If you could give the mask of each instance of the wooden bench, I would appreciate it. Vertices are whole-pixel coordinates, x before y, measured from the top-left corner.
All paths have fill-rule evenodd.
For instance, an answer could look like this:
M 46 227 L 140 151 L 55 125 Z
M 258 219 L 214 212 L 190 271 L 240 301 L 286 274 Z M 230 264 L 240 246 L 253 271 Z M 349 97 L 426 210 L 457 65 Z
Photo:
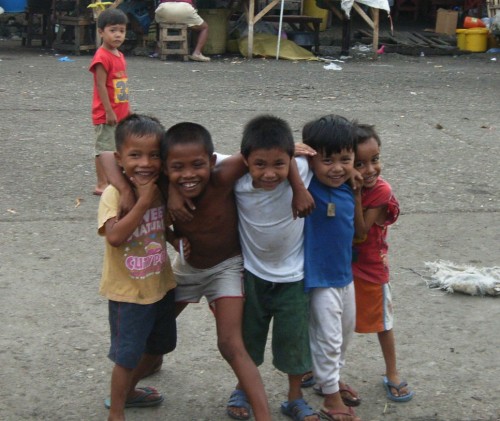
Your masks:
M 283 15 L 283 22 L 289 24 L 294 31 L 307 31 L 314 32 L 315 53 L 319 55 L 319 46 L 320 44 L 319 39 L 320 25 L 322 22 L 322 18 L 318 17 L 313 17 L 305 15 Z M 264 21 L 279 23 L 280 15 L 266 15 L 262 17 L 263 22 Z

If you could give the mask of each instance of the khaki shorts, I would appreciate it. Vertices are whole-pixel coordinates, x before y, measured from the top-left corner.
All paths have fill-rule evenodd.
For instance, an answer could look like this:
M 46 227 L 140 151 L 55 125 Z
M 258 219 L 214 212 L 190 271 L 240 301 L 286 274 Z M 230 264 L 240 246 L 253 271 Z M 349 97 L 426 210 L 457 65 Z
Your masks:
M 155 20 L 159 23 L 180 23 L 185 24 L 189 27 L 202 25 L 204 21 L 199 15 L 196 9 L 191 4 L 183 2 L 169 2 L 165 3 L 161 3 L 155 11 Z
M 208 304 L 212 305 L 218 298 L 244 298 L 242 273 L 243 271 L 243 261 L 241 256 L 236 256 L 228 259 L 213 267 L 205 269 L 200 269 L 194 268 L 187 263 L 181 264 L 178 254 L 173 262 L 172 267 L 177 283 L 175 302 L 192 303 L 198 303 L 203 296 L 207 297 Z
M 105 124 L 94 125 L 95 129 L 96 140 L 95 143 L 95 156 L 99 156 L 103 152 L 116 152 L 115 139 L 115 130 L 116 126 L 112 126 Z

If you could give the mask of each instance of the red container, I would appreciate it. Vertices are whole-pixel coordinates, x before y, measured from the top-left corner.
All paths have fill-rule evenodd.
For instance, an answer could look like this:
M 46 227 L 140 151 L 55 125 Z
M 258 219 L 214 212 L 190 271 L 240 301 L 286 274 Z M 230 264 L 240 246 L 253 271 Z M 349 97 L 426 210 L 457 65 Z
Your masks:
M 478 28 L 483 28 L 487 26 L 485 24 L 481 19 L 468 16 L 466 17 L 465 17 L 463 26 L 465 29 Z

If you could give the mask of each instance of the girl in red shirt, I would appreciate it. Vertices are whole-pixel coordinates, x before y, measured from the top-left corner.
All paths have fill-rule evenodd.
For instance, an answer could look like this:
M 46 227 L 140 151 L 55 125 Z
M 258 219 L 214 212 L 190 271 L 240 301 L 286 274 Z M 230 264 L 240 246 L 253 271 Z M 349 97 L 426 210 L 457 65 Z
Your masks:
M 355 223 L 355 236 L 352 267 L 353 271 L 356 299 L 356 333 L 377 333 L 386 365 L 386 374 L 383 378 L 383 383 L 388 399 L 397 402 L 405 402 L 411 400 L 414 394 L 408 387 L 407 383 L 399 378 L 396 362 L 395 339 L 393 329 L 393 309 L 387 257 L 388 245 L 386 240 L 388 227 L 396 221 L 399 215 L 399 204 L 393 193 L 390 184 L 380 177 L 382 167 L 380 159 L 381 141 L 373 126 L 359 125 L 357 136 L 357 149 L 355 159 L 355 167 L 363 178 L 363 188 L 355 191 L 356 206 Z

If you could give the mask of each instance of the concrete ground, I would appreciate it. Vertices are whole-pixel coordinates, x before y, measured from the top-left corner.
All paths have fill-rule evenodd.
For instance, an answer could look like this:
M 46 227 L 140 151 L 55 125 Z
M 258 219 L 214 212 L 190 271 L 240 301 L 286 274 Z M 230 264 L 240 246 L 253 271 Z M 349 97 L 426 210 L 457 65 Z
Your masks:
M 485 54 L 434 57 L 378 56 L 358 54 L 338 71 L 325 70 L 323 62 L 297 62 L 256 59 L 249 61 L 237 56 L 216 57 L 210 64 L 163 61 L 142 57 L 127 57 L 133 111 L 156 115 L 167 127 L 184 119 L 201 123 L 211 130 L 218 152 L 237 152 L 243 124 L 260 113 L 272 113 L 289 121 L 298 142 L 305 121 L 333 112 L 377 126 L 383 141 L 384 177 L 390 181 L 401 203 L 402 215 L 390 231 L 390 252 L 396 316 L 395 332 L 401 374 L 417 394 L 410 403 L 396 404 L 387 400 L 382 386 L 383 362 L 377 340 L 373 335 L 356 335 L 350 348 L 344 379 L 359 391 L 364 401 L 356 413 L 365 421 L 492 421 L 500 419 L 499 386 L 500 312 L 499 298 L 466 296 L 428 289 L 422 275 L 428 275 L 424 262 L 442 259 L 480 267 L 499 266 L 499 127 L 500 70 L 497 55 Z M 90 117 L 92 78 L 87 70 L 91 55 L 71 56 L 72 62 L 61 62 L 53 50 L 20 48 L 19 43 L 0 42 L 0 199 L 0 317 L 2 324 L 0 331 L 0 420 L 103 420 L 107 414 L 102 402 L 108 393 L 112 364 L 106 358 L 109 341 L 106 301 L 98 295 L 103 245 L 96 233 L 97 197 L 91 195 L 94 186 L 93 133 Z M 160 373 L 146 381 L 166 394 L 166 402 L 158 408 L 126 410 L 128 420 L 226 420 L 225 404 L 236 381 L 229 368 L 217 352 L 213 318 L 204 304 L 190 306 L 179 318 L 179 345 Z M 278 407 L 286 396 L 286 377 L 272 368 L 270 352 L 261 370 L 275 420 L 285 420 Z M 306 389 L 305 396 L 314 408 L 320 407 L 321 399 Z

